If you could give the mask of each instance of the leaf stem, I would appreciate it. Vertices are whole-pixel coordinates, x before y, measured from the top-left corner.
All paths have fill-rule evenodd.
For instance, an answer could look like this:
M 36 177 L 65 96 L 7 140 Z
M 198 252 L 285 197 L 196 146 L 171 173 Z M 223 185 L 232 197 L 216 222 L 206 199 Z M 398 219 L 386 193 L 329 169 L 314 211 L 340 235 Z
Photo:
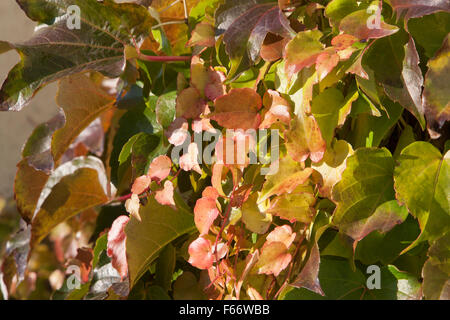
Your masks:
M 140 53 L 137 58 L 141 60 L 153 62 L 165 62 L 184 61 L 190 61 L 192 57 L 190 56 L 151 56 Z

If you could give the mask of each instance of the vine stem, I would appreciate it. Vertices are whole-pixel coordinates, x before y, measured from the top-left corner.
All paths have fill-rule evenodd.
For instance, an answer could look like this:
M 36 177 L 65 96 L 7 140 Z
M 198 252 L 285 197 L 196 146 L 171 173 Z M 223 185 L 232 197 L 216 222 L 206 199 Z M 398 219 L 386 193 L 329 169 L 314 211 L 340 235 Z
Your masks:
M 140 53 L 139 53 L 137 58 L 141 60 L 153 62 L 166 62 L 185 61 L 189 61 L 193 58 L 190 56 L 151 56 Z

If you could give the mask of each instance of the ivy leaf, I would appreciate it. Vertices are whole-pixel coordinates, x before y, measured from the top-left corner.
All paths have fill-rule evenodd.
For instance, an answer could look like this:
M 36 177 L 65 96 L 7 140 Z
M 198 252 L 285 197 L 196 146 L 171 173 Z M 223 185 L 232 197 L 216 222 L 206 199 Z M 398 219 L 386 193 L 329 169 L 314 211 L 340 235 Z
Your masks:
M 318 124 L 314 116 L 305 114 L 301 111 L 291 122 L 289 130 L 285 131 L 286 146 L 289 155 L 295 160 L 299 162 L 303 162 L 309 157 L 314 162 L 319 162 L 323 157 L 326 147 L 326 142 L 323 138 Z
M 293 160 L 288 156 L 287 156 L 280 159 L 278 163 L 279 166 L 276 174 L 266 176 L 266 180 L 263 186 L 261 193 L 257 202 L 261 203 L 273 195 L 280 195 L 286 193 L 290 193 L 294 191 L 298 186 L 306 182 L 314 171 L 310 168 L 302 168 L 301 164 Z
M 112 258 L 112 266 L 118 271 L 120 275 L 122 280 L 124 280 L 128 273 L 128 268 L 126 254 L 126 235 L 124 231 L 126 226 L 129 221 L 129 217 L 125 215 L 121 215 L 114 221 L 108 233 L 108 237 L 107 252 L 108 256 Z
M 448 300 L 450 297 L 450 258 L 449 254 L 450 250 L 450 234 L 448 233 L 433 243 L 428 252 L 429 259 L 425 263 L 422 271 L 424 296 L 428 299 L 433 300 Z
M 298 221 L 304 223 L 310 223 L 313 219 L 315 212 L 314 206 L 316 202 L 316 198 L 314 196 L 312 188 L 309 192 L 299 192 L 295 191 L 290 194 L 283 194 L 275 198 L 271 203 L 270 207 L 266 212 L 284 219 L 291 221 Z
M 375 23 L 370 29 L 369 27 L 370 19 L 375 15 L 369 11 L 370 10 L 359 10 L 348 15 L 340 21 L 339 29 L 346 34 L 352 35 L 361 40 L 364 39 L 376 39 L 385 37 L 393 34 L 397 32 L 399 28 L 393 25 L 386 24 L 380 17 L 379 25 Z
M 305 288 L 320 295 L 325 296 L 320 285 L 319 275 L 320 259 L 320 253 L 319 248 L 316 242 L 315 242 L 311 249 L 308 259 L 306 263 L 299 274 L 296 279 L 291 285 L 291 286 L 299 288 Z
M 288 37 L 293 32 L 289 25 L 289 22 L 275 1 L 270 0 L 228 0 L 218 8 L 215 15 L 217 32 L 216 35 L 224 34 L 223 40 L 225 44 L 226 51 L 232 61 L 232 67 L 227 78 L 232 78 L 239 72 L 243 71 L 255 63 L 259 57 L 261 47 L 266 36 L 269 32 L 283 37 Z
M 435 147 L 426 142 L 417 141 L 411 144 L 403 150 L 397 160 L 399 165 L 395 168 L 395 176 L 394 174 L 396 195 L 399 202 L 406 205 L 408 209 L 419 221 L 420 227 L 422 231 L 420 237 L 409 247 L 411 248 L 420 242 L 426 240 L 433 241 L 450 230 L 450 210 L 448 198 L 450 191 L 450 187 L 448 182 L 450 178 L 450 153 L 448 152 L 443 156 Z
M 18 111 L 24 107 L 41 87 L 65 76 L 88 70 L 98 71 L 109 77 L 117 77 L 123 72 L 125 65 L 124 49 L 126 45 L 132 45 L 131 36 L 139 39 L 146 35 L 152 24 L 153 20 L 145 8 L 134 4 L 117 4 L 111 1 L 101 3 L 95 0 L 67 0 L 57 1 L 49 0 L 27 1 L 23 0 L 20 5 L 32 19 L 42 22 L 57 19 L 55 24 L 39 29 L 31 39 L 23 43 L 17 44 L 11 44 L 21 55 L 22 61 L 11 70 L 0 92 L 0 110 L 4 111 L 9 110 Z M 67 8 L 71 5 L 79 6 L 81 14 L 81 29 L 68 29 L 68 23 L 71 16 L 67 14 Z
M 446 0 L 394 0 L 390 0 L 391 5 L 395 11 L 397 11 L 399 16 L 404 14 L 406 19 L 420 17 L 431 14 L 435 12 L 442 11 L 450 11 L 450 3 Z
M 288 249 L 284 243 L 275 241 L 277 242 L 270 242 L 265 244 L 261 251 L 261 254 L 257 263 L 255 266 L 260 274 L 266 274 L 268 275 L 273 274 L 276 278 L 280 273 L 280 272 L 286 268 L 289 264 L 292 258 L 291 254 L 288 253 Z
M 284 58 L 286 59 L 285 67 L 287 75 L 292 75 L 302 70 L 303 68 L 312 66 L 316 61 L 317 57 L 323 52 L 324 46 L 320 41 L 322 34 L 319 30 L 306 30 L 308 31 L 299 32 L 294 39 L 293 39 L 287 44 Z
M 353 154 L 353 149 L 350 144 L 343 140 L 337 140 L 332 143 L 331 147 L 327 149 L 322 160 L 320 162 L 312 164 L 312 168 L 319 172 L 322 177 L 322 182 L 319 188 L 320 194 L 325 197 L 331 197 L 331 191 L 335 184 L 339 182 L 344 171 L 346 167 L 346 162 L 347 158 Z
M 356 150 L 354 154 L 347 159 L 347 167 L 342 175 L 342 180 L 335 185 L 332 191 L 332 198 L 337 204 L 336 209 L 333 215 L 333 223 L 345 232 L 354 226 L 374 215 L 378 207 L 385 202 L 394 199 L 393 178 L 394 162 L 390 153 L 387 149 L 367 148 L 361 148 Z
M 53 135 L 51 150 L 54 160 L 58 161 L 64 153 L 67 148 L 80 133 L 85 128 L 95 119 L 103 113 L 111 108 L 115 102 L 115 99 L 109 95 L 90 79 L 81 74 L 68 77 L 62 80 L 59 84 L 59 89 L 56 99 L 57 103 L 64 111 L 66 121 L 64 127 L 57 129 Z
M 318 124 L 323 138 L 327 144 L 329 146 L 333 138 L 335 129 L 338 125 L 340 109 L 344 106 L 344 97 L 342 93 L 338 89 L 334 88 L 328 88 L 312 99 L 311 110 Z
M 185 210 L 179 204 L 180 199 L 175 194 L 175 202 L 177 205 L 177 211 L 169 206 L 163 206 L 159 204 L 151 197 L 147 205 L 141 207 L 140 214 L 142 218 L 141 223 L 132 217 L 124 230 L 127 236 L 126 248 L 128 260 L 128 265 L 130 281 L 130 287 L 134 286 L 139 279 L 147 270 L 150 265 L 157 257 L 161 249 L 169 243 L 184 234 L 193 232 L 195 229 L 193 215 Z
M 368 1 L 364 0 L 363 1 L 343 0 L 333 0 L 329 2 L 325 9 L 325 15 L 329 18 L 330 22 L 333 26 L 338 27 L 341 20 L 350 14 L 354 12 L 362 9 L 366 9 L 368 6 Z
M 32 221 L 32 235 L 31 244 L 39 243 L 55 226 L 69 218 L 83 211 L 96 206 L 105 204 L 109 198 L 108 183 L 104 167 L 101 161 L 97 158 L 91 156 L 76 158 L 69 162 L 65 163 L 56 169 L 48 178 L 37 203 Z
M 436 56 L 428 61 L 428 65 L 429 69 L 425 77 L 423 100 L 424 107 L 429 129 L 433 131 L 439 131 L 446 121 L 450 121 L 450 94 L 448 88 L 450 68 L 450 35 L 447 35 L 442 47 L 436 54 Z
M 216 99 L 214 104 L 215 108 L 214 112 L 210 114 L 210 118 L 218 122 L 222 126 L 229 129 L 241 129 L 245 130 L 258 127 L 260 122 L 260 116 L 258 113 L 262 106 L 262 100 L 255 90 L 248 88 L 234 88 L 227 94 Z
M 408 30 L 414 39 L 418 46 L 424 48 L 425 54 L 428 58 L 433 58 L 438 50 L 439 50 L 450 29 L 450 13 L 444 12 L 439 12 L 434 14 L 424 16 L 420 18 L 412 19 L 408 21 Z
M 242 220 L 247 228 L 249 230 L 255 233 L 259 234 L 263 234 L 267 231 L 270 226 L 272 222 L 272 215 L 261 211 L 257 203 L 258 197 L 256 193 L 253 193 L 248 199 L 242 206 Z
M 421 96 L 423 83 L 423 78 L 421 70 L 419 66 L 420 60 L 415 45 L 414 41 L 411 37 L 408 42 L 404 47 L 405 53 L 403 63 L 403 67 L 400 78 L 401 80 L 401 86 L 400 88 L 393 85 L 389 85 L 388 83 L 384 84 L 384 88 L 387 94 L 394 102 L 398 102 L 414 115 L 421 125 L 424 130 L 425 126 L 425 122 Z

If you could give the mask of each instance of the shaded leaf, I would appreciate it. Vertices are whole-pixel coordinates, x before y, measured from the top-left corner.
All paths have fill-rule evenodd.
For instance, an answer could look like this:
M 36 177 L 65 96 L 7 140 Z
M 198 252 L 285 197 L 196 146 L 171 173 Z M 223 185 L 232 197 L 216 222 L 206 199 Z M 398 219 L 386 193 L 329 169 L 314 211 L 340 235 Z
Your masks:
M 439 50 L 434 58 L 428 61 L 428 65 L 429 69 L 425 77 L 423 99 L 424 109 L 428 124 L 428 127 L 433 130 L 438 131 L 442 127 L 445 122 L 450 120 L 450 94 L 448 88 L 450 69 L 450 35 L 447 35 L 442 47 Z
M 189 233 L 195 230 L 193 216 L 178 205 L 178 210 L 174 210 L 169 206 L 163 206 L 159 204 L 152 198 L 150 198 L 147 205 L 141 207 L 140 214 L 142 218 L 142 223 L 132 218 L 125 229 L 127 240 L 126 249 L 128 257 L 128 264 L 131 288 L 135 284 L 158 255 L 159 251 L 166 245 L 185 233 Z M 180 202 L 175 195 L 175 203 Z
M 405 19 L 419 17 L 430 14 L 440 11 L 450 11 L 450 3 L 445 0 L 390 0 L 393 9 L 397 11 L 398 15 L 405 15 Z
M 229 56 L 232 63 L 232 67 L 228 76 L 229 78 L 234 76 L 238 72 L 246 69 L 258 60 L 261 47 L 266 36 L 269 32 L 283 37 L 289 37 L 291 30 L 287 19 L 276 3 L 269 0 L 228 0 L 217 9 L 215 16 L 217 32 L 219 35 L 224 34 L 223 40 L 225 44 L 226 51 Z

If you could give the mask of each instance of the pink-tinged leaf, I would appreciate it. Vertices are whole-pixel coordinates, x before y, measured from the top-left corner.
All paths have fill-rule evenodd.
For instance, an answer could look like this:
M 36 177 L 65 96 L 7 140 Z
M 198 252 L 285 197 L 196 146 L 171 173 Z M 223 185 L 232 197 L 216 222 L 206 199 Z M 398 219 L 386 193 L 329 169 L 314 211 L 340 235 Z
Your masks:
M 215 129 L 210 122 L 210 120 L 206 118 L 202 118 L 204 119 L 197 119 L 193 120 L 192 125 L 192 130 L 196 133 L 200 133 L 203 131 L 215 132 Z
M 397 12 L 399 16 L 405 14 L 405 20 L 408 20 L 410 18 L 423 17 L 421 16 L 428 15 L 440 11 L 450 11 L 450 2 L 447 0 L 390 0 L 391 5 Z
M 442 47 L 433 58 L 428 61 L 428 66 L 429 68 L 425 78 L 423 97 L 423 102 L 429 130 L 435 138 L 436 137 L 440 136 L 439 132 L 445 122 L 450 120 L 450 92 L 449 88 L 450 78 L 450 35 L 447 36 Z
M 298 33 L 294 39 L 293 39 L 287 44 L 285 53 L 286 65 L 285 63 L 286 73 L 290 76 L 299 72 L 304 68 L 312 66 L 316 61 L 317 57 L 322 53 L 324 46 L 320 41 L 322 34 L 319 30 L 306 30 Z
M 355 37 L 351 35 L 345 34 L 342 34 L 338 35 L 332 39 L 331 43 L 334 48 L 339 51 L 344 50 L 350 47 L 356 42 L 358 42 L 358 38 Z
M 263 122 L 259 126 L 260 129 L 265 129 L 270 128 L 271 125 L 278 122 L 281 122 L 287 125 L 289 125 L 291 119 L 290 112 L 291 107 L 289 103 L 285 99 L 281 97 L 279 93 L 273 90 L 269 89 L 264 95 L 263 100 L 264 107 L 269 109 L 265 113 Z
M 307 261 L 305 265 L 300 273 L 295 280 L 291 285 L 298 288 L 302 288 L 302 287 L 321 295 L 324 296 L 324 294 L 321 288 L 319 280 L 320 254 L 319 249 L 317 243 L 314 243 Z
M 187 153 L 180 157 L 179 162 L 181 168 L 185 171 L 189 171 L 193 170 L 199 173 L 199 174 L 203 173 L 198 163 L 198 156 L 199 152 L 198 147 L 196 143 L 191 143 L 188 148 L 188 153 Z
M 212 266 L 214 262 L 214 258 L 212 250 L 210 241 L 202 237 L 199 237 L 190 244 L 188 250 L 190 256 L 188 262 L 193 266 L 199 269 L 204 270 L 208 269 Z
M 361 40 L 366 39 L 376 39 L 388 36 L 394 34 L 400 29 L 394 25 L 390 25 L 381 20 L 381 16 L 367 11 L 366 9 L 362 10 L 359 10 L 348 15 L 342 20 L 338 28 L 345 33 L 353 36 Z
M 129 217 L 122 215 L 117 218 L 113 223 L 109 232 L 108 232 L 107 255 L 112 258 L 112 265 L 119 273 L 122 279 L 123 280 L 128 274 L 128 267 L 126 253 L 126 235 L 124 231 L 126 226 L 129 221 Z
M 135 179 L 135 180 L 132 186 L 131 191 L 133 194 L 137 194 L 137 195 L 141 194 L 145 191 L 146 191 L 150 184 L 151 180 L 151 179 L 148 175 L 144 175 Z
M 316 68 L 320 82 L 322 80 L 336 67 L 340 60 L 340 56 L 333 50 L 326 50 L 318 56 L 316 62 Z
M 296 191 L 290 194 L 283 194 L 277 197 L 271 202 L 270 207 L 266 212 L 292 222 L 298 221 L 302 223 L 310 223 L 313 219 L 316 212 L 314 206 L 316 202 L 316 199 L 313 193 L 313 189 L 308 192 L 298 192 Z
M 180 92 L 176 100 L 176 117 L 182 117 L 186 119 L 193 119 L 197 118 L 205 111 L 206 105 L 205 101 L 202 98 L 199 92 L 196 88 L 190 87 Z
M 156 201 L 162 205 L 167 205 L 174 206 L 175 208 L 174 195 L 174 189 L 173 185 L 171 181 L 166 181 L 164 184 L 164 188 L 161 190 L 156 191 L 155 198 Z
M 260 54 L 262 59 L 266 61 L 273 62 L 283 57 L 284 56 L 285 48 L 288 42 L 289 42 L 289 38 L 285 38 L 269 33 L 266 38 L 261 48 Z
M 242 170 L 249 165 L 250 161 L 249 152 L 256 152 L 256 143 L 255 136 L 250 133 L 246 133 L 239 129 L 232 132 L 227 131 L 228 135 L 220 137 L 215 147 L 216 163 L 220 164 L 224 164 L 231 169 L 233 168 Z
M 280 242 L 270 242 L 262 248 L 261 255 L 256 265 L 259 274 L 265 274 L 269 275 L 272 274 L 276 277 L 288 266 L 291 261 L 292 257 L 288 252 L 288 249 L 284 243 Z
M 186 119 L 181 117 L 179 117 L 174 120 L 169 126 L 165 132 L 165 135 L 170 143 L 176 146 L 178 146 L 182 145 L 189 135 L 188 128 L 188 123 Z
M 210 228 L 216 218 L 219 214 L 219 210 L 217 208 L 215 199 L 207 197 L 202 198 L 198 199 L 194 208 L 194 218 L 195 224 L 200 233 L 200 235 L 204 235 L 208 234 Z
M 223 84 L 226 79 L 225 75 L 222 72 L 211 69 L 208 72 L 208 76 L 209 78 L 204 90 L 206 98 L 213 101 L 226 93 L 226 86 Z
M 309 156 L 312 162 L 318 162 L 322 159 L 326 149 L 326 142 L 323 138 L 318 124 L 313 115 L 300 114 L 291 121 L 291 129 L 285 132 L 286 144 L 288 154 L 296 161 L 301 162 L 305 161 Z
M 140 205 L 140 201 L 138 195 L 133 193 L 131 197 L 132 198 L 127 199 L 125 203 L 125 208 L 128 213 L 129 213 L 139 221 L 143 221 L 142 220 L 139 214 Z
M 214 28 L 213 26 L 207 23 L 198 23 L 192 32 L 191 38 L 187 44 L 187 46 L 194 46 L 213 47 L 215 43 L 215 39 Z
M 167 178 L 170 173 L 172 165 L 172 162 L 170 158 L 164 155 L 160 156 L 159 156 L 153 160 L 149 167 L 148 176 L 153 180 L 159 182 Z
M 284 225 L 282 226 L 277 227 L 272 231 L 270 232 L 266 238 L 267 243 L 274 242 L 281 242 L 285 244 L 288 249 L 295 239 L 296 235 L 297 234 L 292 232 L 292 228 L 288 225 Z
M 260 117 L 258 113 L 262 105 L 262 101 L 261 98 L 256 91 L 250 88 L 236 88 L 231 90 L 228 94 L 222 96 L 216 99 L 214 104 L 215 108 L 214 112 L 210 116 L 210 118 L 218 122 L 218 124 L 226 128 L 233 129 L 242 129 L 244 130 L 252 128 L 257 128 L 260 122 Z
M 207 198 L 213 199 L 215 201 L 219 197 L 219 193 L 214 187 L 210 186 L 209 186 L 205 188 L 202 193 L 202 197 Z
M 378 206 L 374 213 L 369 217 L 362 219 L 348 222 L 339 226 L 341 231 L 342 231 L 351 237 L 357 242 L 361 240 L 374 230 L 385 233 L 391 230 L 395 225 L 403 223 L 408 215 L 408 210 L 403 206 L 399 206 L 396 199 L 391 201 L 388 201 Z M 356 246 L 355 242 L 354 246 Z

